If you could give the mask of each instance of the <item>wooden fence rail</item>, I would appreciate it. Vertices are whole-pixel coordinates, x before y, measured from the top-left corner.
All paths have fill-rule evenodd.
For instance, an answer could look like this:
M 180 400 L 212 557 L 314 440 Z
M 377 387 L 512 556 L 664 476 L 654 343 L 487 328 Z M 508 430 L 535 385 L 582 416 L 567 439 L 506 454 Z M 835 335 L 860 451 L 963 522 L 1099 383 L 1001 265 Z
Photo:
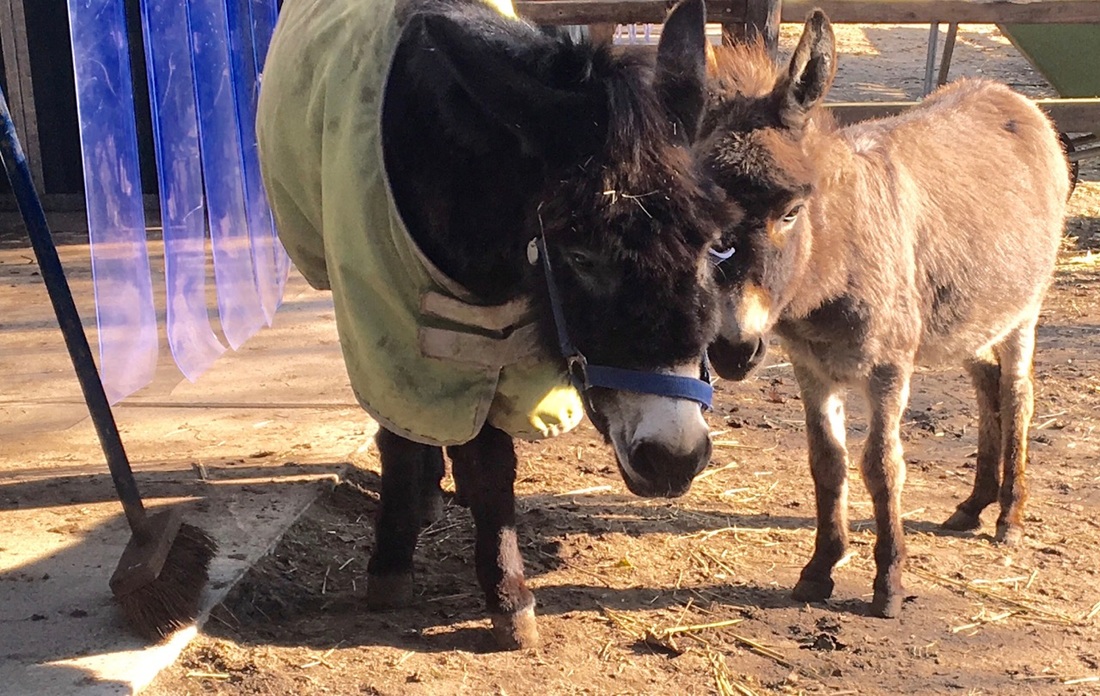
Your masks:
M 936 21 L 967 23 L 1100 23 L 1100 3 L 1096 0 L 1034 0 L 1030 1 L 932 0 L 787 0 L 782 3 L 781 19 L 785 22 L 801 22 L 812 8 L 821 7 L 835 23 L 913 23 L 928 24 Z M 516 0 L 515 5 L 518 13 L 539 24 L 661 23 L 673 3 L 666 0 Z M 709 21 L 720 23 L 745 23 L 756 19 L 749 6 L 749 0 L 707 0 Z

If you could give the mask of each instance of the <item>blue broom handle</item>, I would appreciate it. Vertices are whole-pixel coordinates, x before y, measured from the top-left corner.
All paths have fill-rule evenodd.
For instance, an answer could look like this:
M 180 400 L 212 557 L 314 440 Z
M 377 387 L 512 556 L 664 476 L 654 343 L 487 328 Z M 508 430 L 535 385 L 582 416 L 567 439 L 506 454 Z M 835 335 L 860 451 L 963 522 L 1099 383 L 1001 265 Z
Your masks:
M 146 528 L 146 513 L 103 386 L 69 286 L 66 279 L 40 200 L 34 188 L 26 158 L 20 145 L 5 96 L 0 90 L 0 155 L 27 229 L 38 264 L 95 427 L 117 492 L 132 530 L 136 536 Z

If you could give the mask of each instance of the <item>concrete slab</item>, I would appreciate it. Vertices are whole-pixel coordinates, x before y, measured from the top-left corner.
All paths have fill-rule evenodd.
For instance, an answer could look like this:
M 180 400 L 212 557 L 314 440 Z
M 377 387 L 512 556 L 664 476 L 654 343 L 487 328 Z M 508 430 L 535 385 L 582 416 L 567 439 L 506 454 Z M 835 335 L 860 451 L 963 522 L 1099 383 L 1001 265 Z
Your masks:
M 4 557 L 0 580 L 0 691 L 6 694 L 130 694 L 147 685 L 162 668 L 172 663 L 195 629 L 186 630 L 165 645 L 151 647 L 129 635 L 116 610 L 106 582 L 130 536 L 126 521 L 118 512 L 108 477 L 94 475 L 48 479 L 19 486 L 20 496 L 39 506 L 59 493 L 82 502 L 4 511 Z M 185 504 L 187 521 L 204 529 L 220 542 L 221 549 L 211 568 L 211 582 L 203 600 L 206 610 L 216 604 L 249 566 L 266 553 L 279 536 L 313 500 L 325 480 L 335 479 L 337 468 L 322 474 L 323 467 L 309 467 L 298 482 L 292 484 L 283 477 L 254 478 L 247 486 L 226 478 L 217 486 L 186 484 L 196 495 L 179 498 L 158 497 L 155 502 Z M 160 492 L 168 488 L 181 488 L 178 480 L 191 472 L 162 473 L 160 485 L 150 485 L 150 476 L 142 477 L 146 489 Z M 11 496 L 13 484 L 3 486 Z M 91 492 L 98 502 L 86 501 Z
M 0 694 L 135 694 L 178 655 L 194 630 L 182 631 L 166 644 L 150 648 L 129 635 L 115 609 L 107 581 L 130 537 L 48 300 L 22 235 L 0 227 Z M 194 385 L 181 378 L 164 349 L 156 382 L 116 407 L 115 416 L 148 506 L 183 505 L 185 520 L 208 531 L 220 544 L 203 604 L 209 610 L 245 570 L 271 547 L 324 486 L 331 485 L 351 455 L 368 442 L 376 427 L 355 403 L 347 383 L 328 295 L 313 291 L 295 273 L 273 327 L 263 330 L 236 353 L 228 352 Z M 59 229 L 60 253 L 93 344 L 95 327 L 87 246 L 79 230 Z

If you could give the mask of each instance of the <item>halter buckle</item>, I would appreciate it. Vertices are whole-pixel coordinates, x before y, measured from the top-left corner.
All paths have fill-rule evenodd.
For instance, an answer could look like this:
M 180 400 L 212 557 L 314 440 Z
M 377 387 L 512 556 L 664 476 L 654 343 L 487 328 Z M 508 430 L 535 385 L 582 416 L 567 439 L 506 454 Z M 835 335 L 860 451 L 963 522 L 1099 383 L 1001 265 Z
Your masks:
M 587 366 L 588 368 L 587 360 L 583 354 L 576 352 L 566 358 L 567 371 L 576 388 L 581 391 L 587 391 L 591 386 L 588 375 Z

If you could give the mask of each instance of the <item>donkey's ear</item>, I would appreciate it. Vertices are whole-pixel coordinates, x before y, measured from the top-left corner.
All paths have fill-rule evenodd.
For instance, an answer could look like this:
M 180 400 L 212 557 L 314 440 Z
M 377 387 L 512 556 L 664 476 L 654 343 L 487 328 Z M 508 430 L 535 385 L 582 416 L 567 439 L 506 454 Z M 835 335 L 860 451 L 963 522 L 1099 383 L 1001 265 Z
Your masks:
M 826 15 L 820 9 L 812 11 L 806 21 L 800 41 L 791 58 L 787 78 L 779 85 L 783 91 L 781 105 L 783 122 L 789 127 L 798 128 L 805 122 L 806 113 L 823 100 L 833 80 L 836 69 L 836 53 L 834 32 Z
M 681 0 L 670 12 L 663 27 L 658 47 L 655 82 L 656 91 L 665 109 L 678 131 L 690 142 L 696 136 L 705 100 L 706 60 L 706 39 L 705 32 L 706 12 L 704 0 Z
M 446 67 L 453 81 L 440 89 L 453 90 L 455 86 L 463 93 L 461 97 L 476 105 L 488 119 L 485 130 L 498 133 L 503 128 L 513 133 L 519 140 L 524 152 L 554 165 L 596 147 L 601 134 L 598 124 L 600 103 L 593 91 L 585 89 L 591 69 L 586 57 L 571 43 L 539 31 L 530 25 L 501 17 L 450 13 L 425 15 L 421 19 L 429 48 Z M 437 96 L 443 100 L 456 98 L 452 91 Z M 466 121 L 463 127 L 479 127 Z

